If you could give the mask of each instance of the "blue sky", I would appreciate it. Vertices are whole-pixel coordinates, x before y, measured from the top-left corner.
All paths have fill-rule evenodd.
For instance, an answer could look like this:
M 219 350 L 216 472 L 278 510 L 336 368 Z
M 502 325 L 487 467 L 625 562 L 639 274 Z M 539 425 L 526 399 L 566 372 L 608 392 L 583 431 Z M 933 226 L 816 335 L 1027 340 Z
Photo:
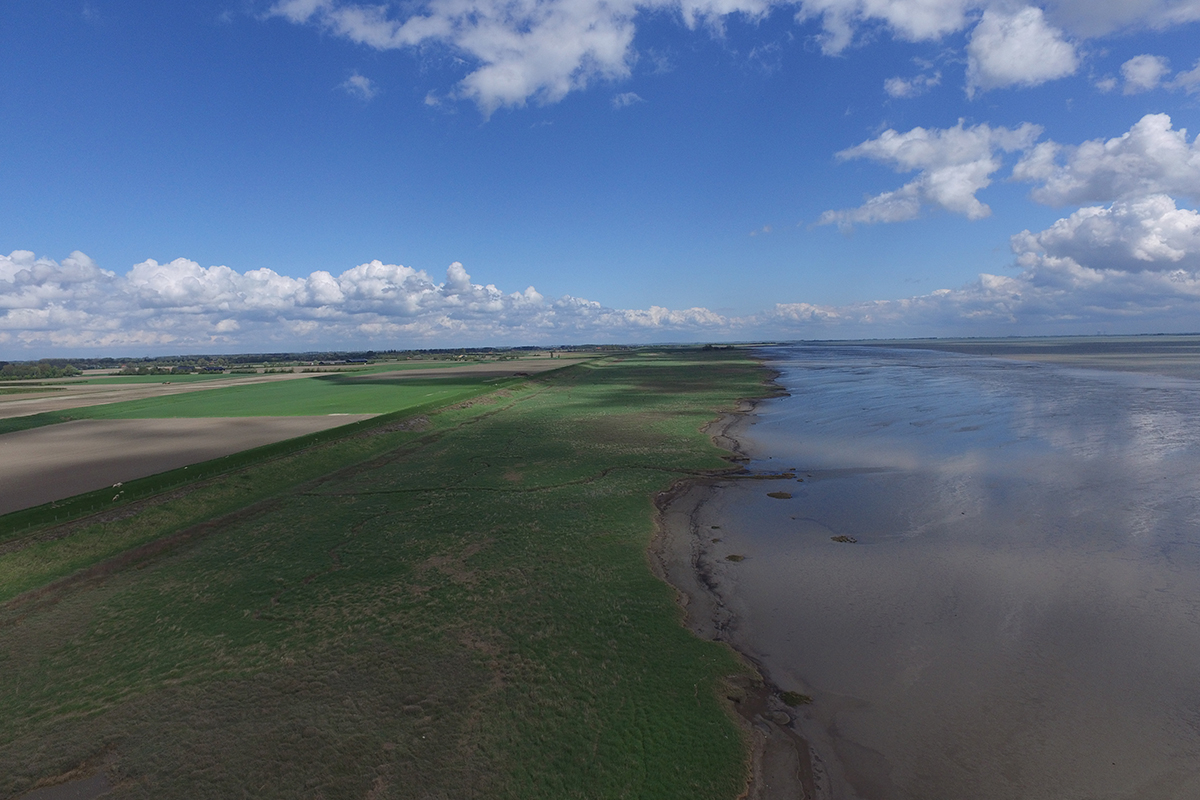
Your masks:
M 8 0 L 0 12 L 0 254 L 0 356 L 22 358 L 66 352 L 161 352 L 621 341 L 1200 331 L 1200 119 L 1200 0 L 1066 0 L 1038 5 L 970 0 L 603 0 L 439 0 L 371 5 L 343 0 L 220 1 Z

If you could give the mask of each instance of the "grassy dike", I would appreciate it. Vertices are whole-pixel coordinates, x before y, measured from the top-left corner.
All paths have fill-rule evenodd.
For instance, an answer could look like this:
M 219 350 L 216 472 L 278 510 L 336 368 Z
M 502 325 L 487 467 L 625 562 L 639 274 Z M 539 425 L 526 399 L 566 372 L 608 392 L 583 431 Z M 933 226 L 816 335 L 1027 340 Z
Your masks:
M 735 798 L 745 782 L 745 747 L 741 732 L 719 700 L 721 677 L 742 670 L 730 652 L 684 631 L 672 589 L 651 576 L 647 560 L 656 493 L 687 474 L 729 466 L 699 429 L 737 399 L 763 393 L 760 368 L 734 351 L 667 350 L 618 356 L 564 370 L 431 414 L 424 429 L 380 431 L 388 449 L 369 448 L 364 459 L 264 498 L 273 470 L 304 470 L 305 453 L 223 477 L 215 487 L 246 486 L 253 503 L 172 536 L 173 546 L 128 559 L 86 579 L 28 592 L 0 608 L 0 797 L 15 797 L 52 777 L 106 771 L 118 797 Z M 104 522 L 113 535 L 196 499 L 193 493 L 146 504 L 141 512 Z

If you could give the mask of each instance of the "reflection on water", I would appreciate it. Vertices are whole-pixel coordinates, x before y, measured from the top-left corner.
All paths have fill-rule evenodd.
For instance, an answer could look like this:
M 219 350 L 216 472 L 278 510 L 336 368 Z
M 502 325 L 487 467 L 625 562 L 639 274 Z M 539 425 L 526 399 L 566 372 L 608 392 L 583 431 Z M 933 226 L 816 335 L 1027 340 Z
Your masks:
M 767 402 L 744 437 L 762 468 L 796 468 L 803 483 L 745 481 L 732 486 L 707 507 L 705 523 L 721 526 L 712 561 L 737 552 L 747 559 L 722 565 L 728 601 L 741 617 L 737 643 L 760 659 L 778 685 L 814 696 L 800 724 L 842 787 L 835 796 L 924 800 L 993 798 L 1200 798 L 1200 381 L 1075 370 L 933 352 L 799 346 L 769 351 L 791 396 Z M 790 501 L 765 497 L 778 488 L 793 492 Z M 836 534 L 854 537 L 858 543 L 834 543 Z

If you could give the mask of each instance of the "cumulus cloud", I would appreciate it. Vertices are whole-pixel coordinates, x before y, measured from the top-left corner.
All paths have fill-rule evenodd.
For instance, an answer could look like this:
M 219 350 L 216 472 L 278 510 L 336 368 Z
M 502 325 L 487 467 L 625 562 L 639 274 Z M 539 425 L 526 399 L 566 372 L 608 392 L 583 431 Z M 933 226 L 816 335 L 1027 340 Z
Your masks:
M 894 77 L 886 79 L 884 83 L 884 90 L 888 96 L 898 99 L 905 99 L 920 96 L 941 83 L 941 72 L 935 72 L 931 74 L 921 74 L 910 78 Z
M 988 335 L 1087 332 L 1102 328 L 1131 332 L 1193 330 L 1200 310 L 1200 212 L 1178 206 L 1171 197 L 1158 195 L 1082 208 L 1039 233 L 1024 231 L 1012 237 L 1014 275 L 983 274 L 967 285 L 907 298 L 866 301 L 838 306 L 786 301 L 759 313 L 732 318 L 705 308 L 614 309 L 579 297 L 544 298 L 533 288 L 513 293 L 474 283 L 461 264 L 453 263 L 440 283 L 421 270 L 373 260 L 336 275 L 323 270 L 295 279 L 263 269 L 241 273 L 223 266 L 204 268 L 189 260 L 141 262 L 123 276 L 100 268 L 79 251 L 58 262 L 21 250 L 0 258 L 0 352 L 9 357 L 34 357 L 52 352 L 164 352 L 437 347 L 446 345 L 786 338 L 843 338 L 866 336 Z
M 503 292 L 495 286 L 475 284 L 461 263 L 450 264 L 443 282 L 436 282 L 425 271 L 375 260 L 335 275 L 323 270 L 295 279 L 264 268 L 240 273 L 225 266 L 204 267 L 185 258 L 163 263 L 148 259 L 121 275 L 100 268 L 78 251 L 59 262 L 22 250 L 0 257 L 0 346 L 7 350 L 35 348 L 213 348 L 259 350 L 365 346 L 387 348 L 465 343 L 603 340 L 659 340 L 728 329 L 728 319 L 707 309 L 613 309 L 574 296 L 548 300 L 530 286 L 523 292 Z
M 459 84 L 458 95 L 475 101 L 486 116 L 503 106 L 522 106 L 531 98 L 551 103 L 597 79 L 614 79 L 629 75 L 635 6 L 632 2 L 607 2 L 603 0 L 546 0 L 518 3 L 501 0 L 433 0 L 401 7 L 394 15 L 387 5 L 364 5 L 323 0 L 282 0 L 272 7 L 271 14 L 299 23 L 312 24 L 357 43 L 381 50 L 412 48 L 428 43 L 442 43 L 469 57 L 475 66 Z
M 821 27 L 817 38 L 824 53 L 837 54 L 881 29 L 904 41 L 936 41 L 974 26 L 968 45 L 968 92 L 1011 86 L 1033 86 L 1075 73 L 1080 60 L 1071 36 L 1084 38 L 1140 28 L 1164 28 L 1200 19 L 1200 0 L 1047 0 L 1036 5 L 1021 5 L 1005 0 L 519 0 L 415 0 L 411 2 L 343 0 L 275 0 L 266 15 L 321 29 L 353 42 L 379 50 L 420 49 L 435 44 L 449 49 L 467 70 L 449 96 L 474 101 L 486 116 L 503 107 L 520 107 L 529 102 L 555 103 L 568 93 L 601 82 L 628 78 L 637 59 L 634 43 L 639 18 L 652 14 L 671 14 L 689 28 L 703 28 L 720 35 L 730 17 L 758 20 L 777 10 L 791 10 L 800 24 L 810 20 Z M 933 85 L 923 78 L 889 80 L 892 97 L 910 96 Z
M 1195 210 L 1178 208 L 1172 197 L 1159 195 L 1082 209 L 1037 234 L 1025 231 L 1011 238 L 1017 272 L 1012 275 L 983 274 L 966 285 L 902 299 L 861 302 L 837 307 L 785 302 L 755 317 L 751 327 L 773 331 L 775 336 L 846 338 L 861 336 L 996 335 L 1048 333 L 1092 333 L 1098 328 L 1124 332 L 1193 330 L 1200 311 L 1200 215 Z
M 1133 57 L 1122 64 L 1121 71 L 1124 82 L 1123 92 L 1128 95 L 1152 90 L 1158 87 L 1170 70 L 1168 60 L 1164 57 L 1145 54 Z
M 1012 86 L 1034 86 L 1075 73 L 1079 63 L 1074 45 L 1064 39 L 1062 31 L 1048 24 L 1042 9 L 1030 5 L 1010 13 L 992 8 L 986 11 L 973 31 L 967 47 L 968 60 L 967 81 L 968 96 L 977 91 Z
M 379 90 L 375 83 L 368 78 L 356 72 L 345 81 L 338 87 L 347 93 L 364 101 L 368 101 L 374 98 L 378 94 Z
M 1091 206 L 1082 208 L 1036 235 L 1026 231 L 1013 237 L 1013 246 L 1019 257 L 1019 263 L 1031 265 L 1030 255 L 1040 259 L 1067 259 L 1090 269 L 1128 272 L 1194 270 L 1200 269 L 1200 214 L 1193 210 L 1177 208 L 1175 200 L 1167 195 L 1158 194 L 1129 201 L 1120 201 L 1107 206 Z
M 868 158 L 888 165 L 900 172 L 918 171 L 918 177 L 900 188 L 871 197 L 861 206 L 854 209 L 825 211 L 818 224 L 837 224 L 843 228 L 858 223 L 894 222 L 915 219 L 925 205 L 932 205 L 976 219 L 989 216 L 990 208 L 976 198 L 976 193 L 991 184 L 991 175 L 1002 166 L 1001 153 L 1027 149 L 1041 135 L 1042 127 L 1026 123 L 1012 129 L 981 124 L 967 128 L 961 119 L 954 128 L 930 129 L 918 127 L 904 133 L 889 129 L 878 137 L 838 153 L 838 159 Z
M 1182 195 L 1200 199 L 1200 147 L 1196 140 L 1188 142 L 1186 129 L 1174 129 L 1170 117 L 1165 114 L 1150 114 L 1145 116 L 1122 135 L 1108 140 L 1091 140 L 1076 146 L 1069 146 L 1050 141 L 1038 144 L 1022 157 L 1013 170 L 1013 179 L 1039 184 L 1031 194 L 1036 201 L 1051 205 L 1062 205 L 1112 201 L 1155 194 Z

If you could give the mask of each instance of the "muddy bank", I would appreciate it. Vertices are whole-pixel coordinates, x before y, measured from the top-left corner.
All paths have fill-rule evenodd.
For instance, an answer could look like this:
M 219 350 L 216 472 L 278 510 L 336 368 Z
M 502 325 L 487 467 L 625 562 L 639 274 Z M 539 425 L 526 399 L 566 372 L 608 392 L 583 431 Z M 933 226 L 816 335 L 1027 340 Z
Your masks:
M 793 727 L 798 710 L 808 698 L 782 694 L 754 659 L 738 650 L 732 637 L 738 623 L 721 593 L 721 572 L 734 561 L 721 562 L 711 546 L 720 541 L 720 530 L 701 529 L 700 511 L 729 481 L 791 479 L 793 474 L 755 473 L 734 465 L 726 473 L 680 481 L 657 497 L 657 533 L 650 551 L 652 566 L 658 576 L 676 588 L 687 626 L 698 636 L 730 645 L 755 670 L 751 676 L 730 676 L 724 691 L 751 743 L 748 786 L 742 797 L 748 800 L 823 800 L 830 797 L 827 774 L 818 756 Z M 738 430 L 751 423 L 756 401 L 741 401 L 736 412 L 723 415 L 704 430 L 717 445 L 732 452 L 726 459 L 736 465 L 749 461 L 738 440 Z

